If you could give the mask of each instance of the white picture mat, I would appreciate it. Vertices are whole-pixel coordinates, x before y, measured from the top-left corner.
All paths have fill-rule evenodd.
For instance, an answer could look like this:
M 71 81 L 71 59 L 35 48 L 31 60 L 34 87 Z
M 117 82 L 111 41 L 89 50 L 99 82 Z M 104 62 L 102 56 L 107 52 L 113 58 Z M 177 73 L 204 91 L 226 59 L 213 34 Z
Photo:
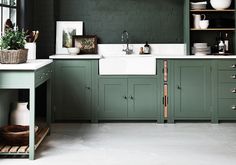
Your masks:
M 76 35 L 83 35 L 83 22 L 81 21 L 57 21 L 56 26 L 56 54 L 69 54 L 67 50 L 67 48 L 63 48 L 63 29 L 70 28 L 75 29 L 76 31 Z

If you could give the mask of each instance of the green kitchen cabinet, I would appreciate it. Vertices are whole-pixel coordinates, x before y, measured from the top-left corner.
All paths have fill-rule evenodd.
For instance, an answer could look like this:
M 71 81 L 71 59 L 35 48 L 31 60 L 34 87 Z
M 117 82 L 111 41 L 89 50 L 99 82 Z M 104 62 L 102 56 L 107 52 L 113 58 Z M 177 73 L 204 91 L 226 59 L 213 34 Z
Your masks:
M 91 61 L 83 60 L 56 60 L 54 64 L 55 66 L 55 70 L 54 85 L 55 83 L 54 92 L 54 98 L 55 96 L 54 105 L 54 118 L 56 121 L 65 120 L 91 120 L 91 99 L 92 95 L 91 90 L 92 80 Z
M 98 119 L 102 118 L 104 119 L 108 119 L 112 118 L 116 119 L 117 118 L 125 118 L 127 115 L 127 98 L 128 100 L 127 93 L 127 81 L 126 79 L 106 78 L 108 79 L 103 79 L 99 80 L 99 102 Z
M 128 106 L 128 117 L 131 118 L 150 118 L 154 117 L 158 115 L 157 106 L 157 92 L 158 94 L 157 85 L 156 79 L 150 78 L 146 78 L 144 79 L 128 79 L 128 99 L 129 97 Z
M 157 120 L 158 114 L 158 109 L 157 105 L 158 100 L 157 93 L 158 92 L 157 87 L 157 78 L 101 78 L 99 81 L 99 101 L 98 120 L 139 120 Z
M 236 118 L 236 60 L 220 60 L 222 61 L 217 61 L 217 70 L 218 82 L 217 80 L 218 92 L 217 98 L 218 106 L 218 110 L 217 119 L 220 120 L 235 120 Z
M 211 120 L 211 64 L 209 60 L 177 60 L 172 62 L 173 66 L 172 71 L 172 79 L 169 79 L 170 83 L 171 84 L 169 90 L 171 94 L 170 94 L 169 98 L 172 99 L 170 109 L 172 116 L 171 115 L 172 120 L 195 120 L 193 119 L 202 120 Z

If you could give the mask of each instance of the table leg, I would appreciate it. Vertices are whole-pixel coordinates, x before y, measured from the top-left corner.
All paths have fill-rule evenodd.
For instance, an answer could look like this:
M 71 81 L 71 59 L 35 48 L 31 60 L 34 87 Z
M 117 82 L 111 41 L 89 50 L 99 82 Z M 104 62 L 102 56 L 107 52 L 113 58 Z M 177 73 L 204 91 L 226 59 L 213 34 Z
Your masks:
M 50 78 L 47 82 L 47 124 L 49 128 L 49 135 L 50 133 L 51 127 L 50 129 L 51 121 L 51 110 L 52 112 L 51 107 L 51 81 Z
M 30 107 L 30 120 L 29 127 L 30 125 L 29 144 L 29 158 L 30 160 L 34 160 L 35 158 L 35 88 L 33 87 L 29 89 L 30 93 L 30 101 L 29 99 Z

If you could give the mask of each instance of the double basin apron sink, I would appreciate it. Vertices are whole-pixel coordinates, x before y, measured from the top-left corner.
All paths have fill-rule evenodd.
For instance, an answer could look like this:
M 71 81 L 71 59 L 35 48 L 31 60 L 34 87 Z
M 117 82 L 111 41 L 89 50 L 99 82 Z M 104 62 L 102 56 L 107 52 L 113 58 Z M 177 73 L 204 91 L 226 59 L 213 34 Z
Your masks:
M 150 55 L 137 55 L 133 54 L 135 55 L 123 55 L 107 56 L 103 56 L 99 61 L 99 74 L 102 75 L 156 75 L 156 60 L 154 56 Z

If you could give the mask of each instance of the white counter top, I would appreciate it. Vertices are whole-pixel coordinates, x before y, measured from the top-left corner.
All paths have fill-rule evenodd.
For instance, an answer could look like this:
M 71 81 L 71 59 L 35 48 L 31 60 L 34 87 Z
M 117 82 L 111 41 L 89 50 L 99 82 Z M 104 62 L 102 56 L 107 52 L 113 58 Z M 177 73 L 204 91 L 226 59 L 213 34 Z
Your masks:
M 52 60 L 48 59 L 40 59 L 36 60 L 29 60 L 25 63 L 19 64 L 0 64 L 0 71 L 3 70 L 36 70 L 40 68 L 53 62 Z
M 101 55 L 54 55 L 50 56 L 50 59 L 98 59 L 110 57 L 125 57 L 129 58 L 136 57 L 153 57 L 157 59 L 236 59 L 236 55 L 225 56 L 217 55 L 205 55 L 201 56 L 191 55 L 161 55 L 154 54 L 150 55 L 132 55 L 110 56 L 105 56 L 105 57 Z
M 154 55 L 156 59 L 236 59 L 236 55 L 225 56 L 219 55 L 204 55 L 200 56 L 194 55 Z
M 93 54 L 88 54 L 84 55 L 54 55 L 50 56 L 50 59 L 100 59 L 101 57 L 101 55 Z

